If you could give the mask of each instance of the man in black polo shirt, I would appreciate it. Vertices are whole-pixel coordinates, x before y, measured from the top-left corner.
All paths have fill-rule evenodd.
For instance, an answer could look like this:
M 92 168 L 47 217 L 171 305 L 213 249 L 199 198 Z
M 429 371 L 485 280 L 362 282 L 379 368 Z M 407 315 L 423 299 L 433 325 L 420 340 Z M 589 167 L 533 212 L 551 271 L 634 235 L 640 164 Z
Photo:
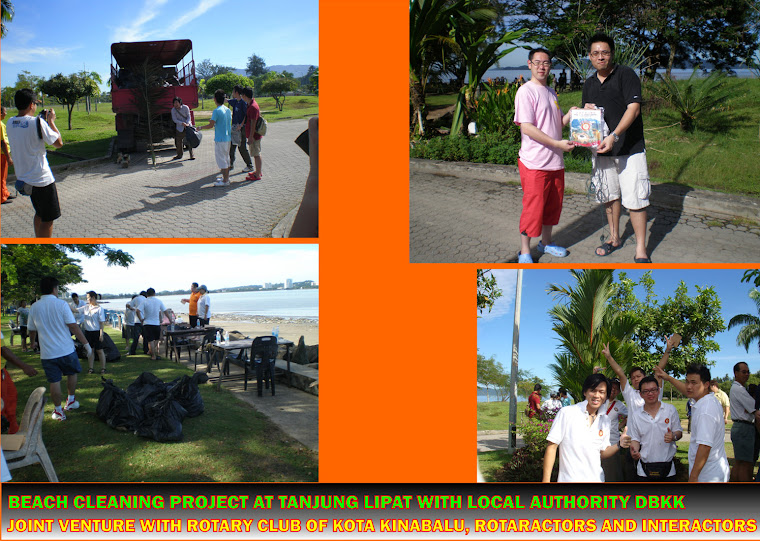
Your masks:
M 604 107 L 604 117 L 610 133 L 599 146 L 595 164 L 595 177 L 599 179 L 600 187 L 599 198 L 605 205 L 610 234 L 608 240 L 596 249 L 597 256 L 606 256 L 621 246 L 619 223 L 622 205 L 628 209 L 636 240 L 636 250 L 634 259 L 635 263 L 651 263 L 646 251 L 646 208 L 649 204 L 650 186 L 645 151 L 642 119 L 640 115 L 641 97 L 641 83 L 634 71 L 629 67 L 614 64 L 614 41 L 604 34 L 596 34 L 589 40 L 589 59 L 597 71 L 594 75 L 585 81 L 582 94 L 582 103 L 585 108 Z

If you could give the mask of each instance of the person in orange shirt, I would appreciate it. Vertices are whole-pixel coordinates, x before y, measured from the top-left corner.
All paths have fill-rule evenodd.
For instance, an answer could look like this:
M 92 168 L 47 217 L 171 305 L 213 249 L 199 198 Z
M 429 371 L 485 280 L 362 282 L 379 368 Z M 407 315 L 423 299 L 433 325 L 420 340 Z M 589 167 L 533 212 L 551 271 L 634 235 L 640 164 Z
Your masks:
M 180 299 L 183 304 L 189 303 L 189 320 L 191 327 L 196 327 L 198 319 L 197 308 L 198 299 L 200 298 L 201 294 L 199 290 L 199 284 L 194 281 L 191 285 L 191 294 L 189 299 Z

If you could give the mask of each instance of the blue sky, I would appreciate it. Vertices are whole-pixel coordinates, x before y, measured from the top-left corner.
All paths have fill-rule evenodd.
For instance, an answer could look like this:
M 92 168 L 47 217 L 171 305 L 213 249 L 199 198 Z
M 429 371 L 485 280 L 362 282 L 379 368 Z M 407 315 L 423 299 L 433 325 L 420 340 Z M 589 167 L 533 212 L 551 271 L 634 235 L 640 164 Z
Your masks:
M 305 64 L 318 66 L 318 0 L 286 0 L 275 2 L 260 0 L 241 2 L 230 0 L 134 0 L 130 2 L 41 1 L 33 2 L 15 0 L 15 18 L 8 25 L 9 33 L 3 40 L 0 62 L 2 86 L 15 85 L 19 71 L 25 70 L 47 78 L 59 72 L 65 75 L 85 69 L 98 72 L 106 83 L 110 73 L 110 47 L 113 42 L 192 39 L 195 62 L 208 58 L 214 63 L 244 69 L 250 56 L 256 54 L 264 59 L 267 65 Z
M 554 386 L 553 377 L 548 366 L 553 363 L 558 341 L 547 312 L 555 303 L 554 298 L 546 292 L 548 283 L 557 283 L 575 285 L 569 270 L 526 270 L 523 274 L 521 313 L 521 330 L 519 346 L 519 365 L 521 369 L 528 369 Z M 755 304 L 747 297 L 752 285 L 740 282 L 744 270 L 654 270 L 655 290 L 659 300 L 672 295 L 681 280 L 685 281 L 691 295 L 697 294 L 694 286 L 713 286 L 722 303 L 722 313 L 726 326 L 732 316 L 742 313 L 757 314 Z M 490 314 L 484 314 L 478 321 L 478 352 L 488 357 L 492 355 L 506 368 L 510 367 L 514 316 L 516 270 L 495 270 L 495 274 L 503 295 Z M 740 360 L 748 363 L 752 372 L 760 371 L 760 355 L 755 344 L 748 353 L 742 348 L 736 346 L 737 328 L 717 334 L 715 338 L 720 346 L 720 351 L 709 354 L 708 359 L 716 362 L 711 368 L 712 375 L 719 376 L 732 373 L 733 365 Z M 644 271 L 625 270 L 631 279 L 638 280 Z M 637 287 L 639 298 L 643 298 L 643 291 Z
M 202 283 L 213 289 L 265 283 L 284 283 L 288 277 L 295 282 L 307 280 L 319 281 L 318 245 L 312 244 L 134 244 L 115 245 L 109 244 L 109 248 L 120 249 L 134 256 L 135 262 L 127 268 L 107 266 L 102 256 L 89 258 L 79 255 L 73 255 L 84 269 L 83 276 L 88 282 L 80 286 L 70 285 L 69 290 L 83 289 L 94 290 L 100 293 L 118 293 L 138 291 L 152 286 L 158 291 L 188 288 L 192 282 Z

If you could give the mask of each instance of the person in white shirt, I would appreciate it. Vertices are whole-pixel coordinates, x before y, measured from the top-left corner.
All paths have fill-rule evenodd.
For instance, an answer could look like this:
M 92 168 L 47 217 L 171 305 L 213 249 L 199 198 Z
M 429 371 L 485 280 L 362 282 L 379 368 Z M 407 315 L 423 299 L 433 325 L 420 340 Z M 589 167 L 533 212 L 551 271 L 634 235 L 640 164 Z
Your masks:
M 207 287 L 205 285 L 201 285 L 198 290 L 201 295 L 197 301 L 197 316 L 202 326 L 206 326 L 209 325 L 211 312 L 210 309 L 210 297 L 207 291 Z
M 72 293 L 70 306 L 75 310 L 74 316 L 78 325 L 83 328 L 84 316 L 83 312 L 77 309 L 84 307 L 87 303 L 79 298 L 78 293 Z
M 752 481 L 753 467 L 758 458 L 755 451 L 756 423 L 760 427 L 760 413 L 755 406 L 755 401 L 745 387 L 750 375 L 748 364 L 739 361 L 733 368 L 735 377 L 730 390 L 730 412 L 733 423 L 731 431 L 731 438 L 734 450 L 734 464 L 731 470 L 730 482 L 745 482 Z
M 629 373 L 630 381 L 630 385 L 623 369 L 615 360 L 610 353 L 609 343 L 607 343 L 602 352 L 611 367 L 620 380 L 621 389 L 627 408 L 632 411 L 635 408 L 642 408 L 644 404 L 644 399 L 640 396 L 638 388 L 640 381 L 647 375 L 642 368 L 636 366 L 631 368 Z M 681 336 L 677 334 L 673 334 L 667 341 L 665 350 L 657 366 L 661 369 L 665 367 L 669 358 L 670 351 L 680 343 Z M 661 389 L 658 399 L 662 399 L 663 386 L 658 377 L 658 383 Z
M 30 307 L 28 326 L 30 333 L 30 342 L 34 345 L 39 334 L 40 357 L 43 369 L 50 384 L 51 397 L 54 407 L 52 418 L 61 421 L 66 419 L 65 411 L 77 409 L 79 404 L 75 397 L 77 374 L 82 370 L 71 338 L 72 334 L 84 345 L 89 360 L 92 358 L 93 352 L 83 332 L 76 323 L 72 311 L 65 301 L 58 298 L 58 280 L 54 277 L 45 277 L 40 282 L 41 298 Z M 62 397 L 60 384 L 63 375 L 67 376 L 68 397 L 65 406 L 61 407 Z
M 37 108 L 38 102 L 35 94 L 30 88 L 19 89 L 15 94 L 15 103 L 19 114 L 9 120 L 7 127 L 7 134 L 13 154 L 15 174 L 18 180 L 24 182 L 31 191 L 31 199 L 35 212 L 33 223 L 36 237 L 51 237 L 55 220 L 61 216 L 56 183 L 46 157 L 46 143 L 60 149 L 63 145 L 61 135 L 55 124 L 56 113 L 52 108 L 47 111 L 44 119 L 37 120 Z
M 147 294 L 145 291 L 141 291 L 140 294 L 135 297 L 130 301 L 129 305 L 135 313 L 135 318 L 133 327 L 132 344 L 127 355 L 136 355 L 137 345 L 140 338 L 142 335 L 143 343 L 143 354 L 149 354 L 148 341 L 144 334 L 144 327 L 143 323 L 144 319 L 143 309 Z
M 544 456 L 543 473 L 543 482 L 550 482 L 558 447 L 559 449 L 559 482 L 604 482 L 605 478 L 600 461 L 618 452 L 620 448 L 627 448 L 630 444 L 630 438 L 625 431 L 617 445 L 610 445 L 609 434 L 609 418 L 600 411 L 600 407 L 606 399 L 608 391 L 608 381 L 603 374 L 591 374 L 585 381 L 582 388 L 583 402 L 560 409 L 547 437 L 549 443 Z
M 658 398 L 660 392 L 658 380 L 652 376 L 646 376 L 639 384 L 639 391 L 645 402 L 643 408 L 635 410 L 629 418 L 629 434 L 632 440 L 631 445 L 631 454 L 633 458 L 639 461 L 637 467 L 637 481 L 674 481 L 676 473 L 675 465 L 672 460 L 677 450 L 676 442 L 682 438 L 682 431 L 676 407 L 671 404 L 661 402 Z
M 609 379 L 609 386 L 610 390 L 609 397 L 600 408 L 600 411 L 610 419 L 610 444 L 615 445 L 619 443 L 620 437 L 620 424 L 625 426 L 628 413 L 628 411 L 624 403 L 617 398 L 620 393 L 620 382 L 616 379 Z M 602 465 L 605 475 L 605 482 L 617 482 L 628 480 L 624 478 L 623 465 L 623 455 L 628 453 L 624 450 L 619 453 L 617 453 L 608 458 L 602 460 Z
M 686 368 L 686 382 L 677 380 L 660 369 L 656 369 L 656 375 L 668 381 L 682 394 L 695 400 L 692 410 L 692 428 L 689 449 L 689 482 L 728 482 L 730 470 L 724 446 L 725 438 L 725 426 L 723 420 L 723 410 L 717 399 L 709 392 L 710 372 L 706 366 L 699 364 L 692 364 Z
M 141 310 L 143 318 L 144 328 L 144 336 L 148 342 L 151 360 L 160 360 L 161 358 L 158 354 L 158 344 L 161 334 L 161 321 L 164 315 L 169 318 L 169 314 L 163 302 L 155 296 L 155 289 L 149 288 L 146 293 L 147 297 Z
M 101 364 L 101 374 L 106 374 L 106 359 L 103 344 L 103 338 L 105 322 L 105 312 L 101 306 L 97 303 L 98 297 L 96 292 L 91 291 L 87 293 L 87 304 L 76 309 L 72 307 L 72 313 L 79 313 L 83 315 L 83 320 L 84 334 L 88 343 L 95 351 Z M 88 359 L 89 366 L 88 373 L 91 374 L 94 372 L 94 356 Z

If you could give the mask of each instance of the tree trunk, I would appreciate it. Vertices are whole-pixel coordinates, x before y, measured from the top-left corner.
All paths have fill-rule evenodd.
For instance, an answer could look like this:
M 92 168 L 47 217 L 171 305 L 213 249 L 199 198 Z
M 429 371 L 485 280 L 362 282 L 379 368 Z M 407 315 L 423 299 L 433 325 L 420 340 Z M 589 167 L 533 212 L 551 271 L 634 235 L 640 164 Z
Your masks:
M 415 81 L 410 78 L 410 96 L 413 113 L 412 124 L 413 128 L 411 132 L 415 135 L 424 135 L 425 131 L 425 104 L 424 91 L 421 84 L 417 81 Z
M 668 45 L 670 46 L 670 52 L 668 61 L 668 65 L 666 71 L 666 75 L 669 79 L 670 78 L 673 65 L 674 61 L 676 44 L 672 43 Z
M 68 106 L 68 129 L 71 130 L 72 130 L 72 122 L 73 104 Z

